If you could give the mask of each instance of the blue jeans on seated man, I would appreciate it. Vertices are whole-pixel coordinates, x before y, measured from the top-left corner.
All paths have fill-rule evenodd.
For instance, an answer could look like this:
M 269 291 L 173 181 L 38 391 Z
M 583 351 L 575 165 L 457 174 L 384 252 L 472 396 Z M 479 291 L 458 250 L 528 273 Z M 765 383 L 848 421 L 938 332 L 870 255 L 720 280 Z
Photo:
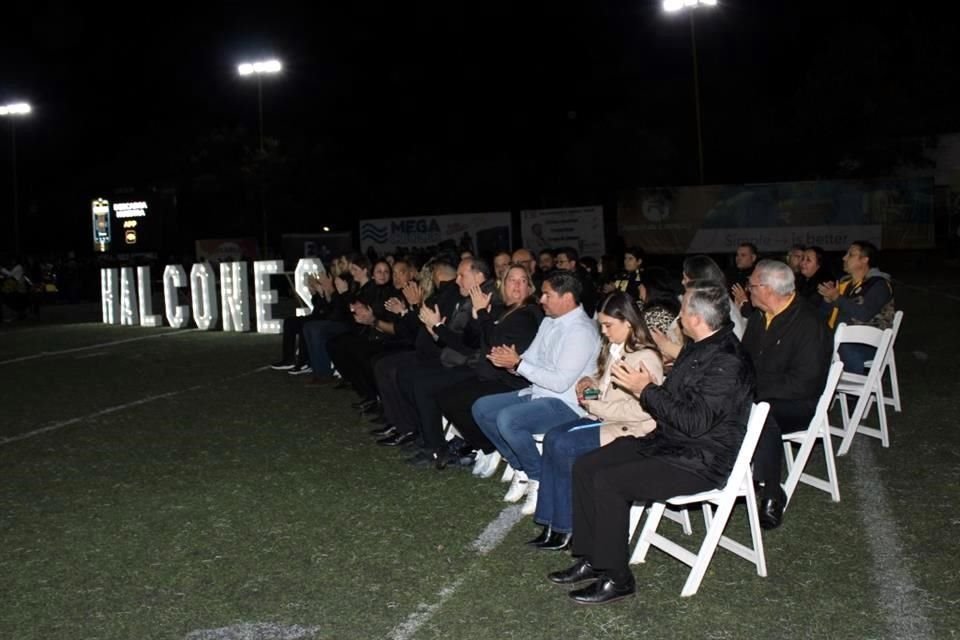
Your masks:
M 320 377 L 332 375 L 332 367 L 331 360 L 326 347 L 327 341 L 350 330 L 350 325 L 342 322 L 326 320 L 309 320 L 304 325 L 302 331 L 309 355 L 310 364 L 314 375 Z
M 844 371 L 850 373 L 862 375 L 866 375 L 866 371 L 865 362 L 872 360 L 876 353 L 876 348 L 865 344 L 853 343 L 841 343 L 838 348 L 838 356 L 844 364 Z
M 600 447 L 600 422 L 592 418 L 584 418 L 556 427 L 548 432 L 543 442 L 543 453 L 537 507 L 534 517 L 535 522 L 551 528 L 553 532 L 568 533 L 572 532 L 572 483 L 573 465 L 578 457 Z
M 520 396 L 518 391 L 482 397 L 473 404 L 472 413 L 476 423 L 491 442 L 514 469 L 525 472 L 530 480 L 540 481 L 541 457 L 532 435 L 546 433 L 555 427 L 575 420 L 579 417 L 573 408 L 557 398 L 533 398 L 529 395 Z

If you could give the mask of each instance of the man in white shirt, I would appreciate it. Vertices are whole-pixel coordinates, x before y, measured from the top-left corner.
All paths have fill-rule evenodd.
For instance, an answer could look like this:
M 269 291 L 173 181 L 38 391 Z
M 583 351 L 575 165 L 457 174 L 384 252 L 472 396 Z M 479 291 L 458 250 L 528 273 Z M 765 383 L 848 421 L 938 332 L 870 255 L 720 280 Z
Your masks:
M 596 323 L 586 314 L 580 304 L 581 286 L 575 274 L 558 270 L 545 279 L 540 301 L 546 316 L 529 348 L 519 355 L 512 346 L 495 347 L 487 357 L 494 365 L 511 371 L 531 382 L 531 386 L 519 391 L 485 396 L 474 403 L 472 413 L 477 424 L 517 473 L 505 500 L 514 502 L 527 495 L 524 513 L 534 513 L 542 459 L 532 435 L 545 433 L 555 427 L 586 415 L 577 400 L 575 387 L 578 380 L 594 371 L 600 347 L 600 338 Z

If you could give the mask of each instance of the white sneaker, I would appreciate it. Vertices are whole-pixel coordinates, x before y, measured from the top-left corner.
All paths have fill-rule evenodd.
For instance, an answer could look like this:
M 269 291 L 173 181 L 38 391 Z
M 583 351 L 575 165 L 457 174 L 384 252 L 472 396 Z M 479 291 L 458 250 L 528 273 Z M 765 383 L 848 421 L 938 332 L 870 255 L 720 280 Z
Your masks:
M 527 486 L 527 479 L 526 474 L 522 472 L 515 472 L 513 479 L 509 488 L 503 499 L 504 501 L 513 503 L 517 502 L 526 494 Z
M 482 450 L 478 450 L 477 452 L 472 470 L 472 475 L 476 476 L 480 476 L 483 471 L 487 456 Z
M 501 482 L 511 482 L 514 476 L 514 469 L 508 463 L 500 479 Z
M 539 485 L 539 481 L 528 480 L 527 486 L 526 498 L 520 512 L 525 515 L 533 515 L 536 511 Z
M 494 451 L 493 453 L 486 455 L 484 468 L 477 474 L 484 479 L 492 477 L 497 471 L 501 459 L 501 455 L 498 451 Z
M 298 368 L 293 368 L 287 371 L 287 375 L 297 376 L 302 375 L 309 374 L 313 373 L 312 367 L 308 364 Z

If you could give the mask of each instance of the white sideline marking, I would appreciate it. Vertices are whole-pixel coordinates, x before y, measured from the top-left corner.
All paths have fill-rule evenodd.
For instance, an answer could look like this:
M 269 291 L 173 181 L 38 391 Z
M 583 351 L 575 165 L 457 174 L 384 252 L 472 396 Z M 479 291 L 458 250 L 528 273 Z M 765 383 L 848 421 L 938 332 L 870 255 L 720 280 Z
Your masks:
M 0 361 L 0 365 L 16 363 L 45 357 L 78 352 L 138 341 L 174 335 L 180 335 L 197 331 L 197 329 L 185 329 L 172 331 L 145 336 L 120 340 L 63 350 L 46 352 Z
M 148 403 L 158 400 L 171 397 L 240 378 L 269 369 L 268 365 L 253 370 L 206 384 L 196 385 L 183 389 L 147 397 L 128 403 L 111 407 L 86 415 L 54 423 L 38 429 L 6 438 L 0 440 L 1 446 L 53 431 L 83 421 Z
M 441 589 L 437 594 L 436 601 L 430 605 L 422 603 L 417 606 L 417 610 L 409 615 L 406 620 L 393 628 L 387 637 L 391 640 L 410 640 L 422 625 L 429 621 L 452 596 L 465 580 L 465 576 L 463 576 Z M 486 555 L 497 547 L 511 529 L 523 518 L 519 505 L 512 505 L 503 509 L 496 519 L 489 523 L 481 534 L 469 546 L 481 555 Z
M 930 601 L 929 595 L 915 584 L 910 574 L 904 555 L 904 547 L 900 540 L 884 487 L 871 448 L 862 442 L 850 453 L 855 465 L 854 485 L 859 494 L 858 510 L 864 525 L 863 529 L 873 557 L 872 574 L 878 590 L 881 607 L 885 615 L 890 638 L 920 640 L 934 637 L 934 631 L 925 612 Z
M 198 630 L 190 632 L 185 636 L 185 640 L 300 640 L 306 638 L 311 638 L 320 631 L 320 627 L 304 627 L 299 625 L 285 626 L 274 623 L 245 623 L 234 626 L 203 630 Z

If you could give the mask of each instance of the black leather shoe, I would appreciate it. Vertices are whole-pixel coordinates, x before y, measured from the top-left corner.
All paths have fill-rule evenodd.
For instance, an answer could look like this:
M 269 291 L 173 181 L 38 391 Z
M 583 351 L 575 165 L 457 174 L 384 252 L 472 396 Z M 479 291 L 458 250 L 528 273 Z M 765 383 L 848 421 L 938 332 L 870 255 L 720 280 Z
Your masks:
M 761 499 L 759 513 L 760 526 L 766 530 L 777 528 L 782 524 L 783 513 L 787 500 L 786 495 L 782 488 L 779 488 L 776 497 L 765 497 Z
M 405 433 L 397 433 L 377 440 L 378 445 L 394 447 L 401 446 L 413 441 L 415 437 L 412 433 L 407 432 Z
M 544 541 L 536 546 L 539 550 L 559 551 L 564 550 L 569 548 L 571 543 L 572 537 L 572 533 L 555 532 L 551 532 L 550 536 Z
M 601 605 L 617 601 L 635 594 L 636 590 L 636 582 L 631 574 L 629 579 L 619 583 L 606 576 L 600 578 L 586 587 L 569 592 L 569 597 L 579 604 L 592 605 Z
M 373 429 L 369 431 L 370 434 L 380 438 L 391 436 L 397 433 L 397 430 L 395 426 L 390 424 L 388 424 L 380 428 Z
M 573 584 L 583 581 L 596 579 L 601 577 L 602 573 L 593 568 L 586 558 L 582 558 L 566 570 L 549 573 L 547 579 L 556 584 L 566 585 Z
M 541 531 L 539 535 L 525 543 L 529 546 L 537 547 L 544 543 L 550 538 L 552 531 L 551 527 L 547 526 L 544 526 Z
M 427 451 L 420 451 L 406 460 L 407 464 L 419 467 L 433 465 L 435 462 L 435 454 Z

